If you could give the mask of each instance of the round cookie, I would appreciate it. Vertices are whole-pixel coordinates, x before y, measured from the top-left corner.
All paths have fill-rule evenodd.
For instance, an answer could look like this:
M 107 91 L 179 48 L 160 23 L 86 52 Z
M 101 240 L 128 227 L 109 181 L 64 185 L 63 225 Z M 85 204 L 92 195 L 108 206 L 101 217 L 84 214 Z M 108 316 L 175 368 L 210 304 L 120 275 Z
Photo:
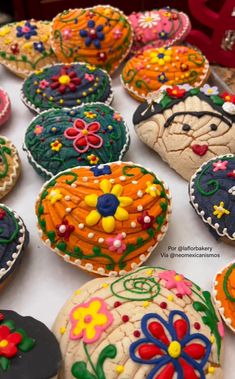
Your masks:
M 24 78 L 34 71 L 40 69 L 46 65 L 56 63 L 57 59 L 51 47 L 50 40 L 50 32 L 51 22 L 45 21 L 27 20 L 29 21 L 22 21 L 8 24 L 0 28 L 0 63 L 1 63 L 10 70 L 17 75 Z
M 162 85 L 174 86 L 188 83 L 193 86 L 198 87 L 204 83 L 209 75 L 209 63 L 199 50 L 193 47 L 187 46 L 172 46 L 167 48 L 162 47 L 158 49 L 152 48 L 137 54 L 127 62 L 123 69 L 121 77 L 122 84 L 129 94 L 137 100 L 142 102 L 146 99 L 149 93 L 160 89 Z
M 199 286 L 174 271 L 170 271 L 156 267 L 144 267 L 119 278 L 101 278 L 93 280 L 85 284 L 71 296 L 58 315 L 54 325 L 53 330 L 60 344 L 64 360 L 61 374 L 64 379 L 82 379 L 89 378 L 124 379 L 128 378 L 137 379 L 212 379 L 222 379 L 221 356 L 223 345 L 223 324 L 213 305 L 209 292 L 201 290 Z
M 131 47 L 132 41 L 132 29 L 127 17 L 119 9 L 104 5 L 99 5 L 91 8 L 79 9 L 73 9 L 67 10 L 57 15 L 52 21 L 51 38 L 51 43 L 53 48 L 61 62 L 65 62 L 83 61 L 88 63 L 105 69 L 111 74 L 116 70 L 127 55 Z
M 61 363 L 61 352 L 57 341 L 52 332 L 41 322 L 31 317 L 24 317 L 11 310 L 0 310 L 0 377 L 7 379 L 57 379 Z
M 11 191 L 15 184 L 19 176 L 20 172 L 20 159 L 16 147 L 6 137 L 0 136 L 0 199 L 2 199 L 7 193 Z
M 168 219 L 171 212 L 171 196 L 167 187 L 154 173 L 143 167 L 130 162 L 116 162 L 108 164 L 89 167 L 79 167 L 59 173 L 44 185 L 38 198 L 36 206 L 36 211 L 40 235 L 44 243 L 67 262 L 90 272 L 101 275 L 112 276 L 121 275 L 133 269 L 143 263 L 150 255 L 153 250 L 166 233 L 168 226 Z
M 119 113 L 109 106 L 101 103 L 93 103 L 80 106 L 73 110 L 65 109 L 54 109 L 43 112 L 33 119 L 26 132 L 25 139 L 24 148 L 27 152 L 28 160 L 39 174 L 48 179 L 59 172 L 78 165 L 83 166 L 100 164 L 120 160 L 128 149 L 130 140 L 129 133 L 127 126 Z
M 11 111 L 11 105 L 9 97 L 6 91 L 4 90 L 0 87 L 0 126 L 6 123 L 10 117 Z
M 107 73 L 103 70 L 84 63 L 75 63 L 73 64 L 57 64 L 47 67 L 42 70 L 32 73 L 23 83 L 21 91 L 21 97 L 24 104 L 32 110 L 38 113 L 53 108 L 73 108 L 85 103 L 98 102 L 102 102 L 108 104 L 112 103 L 113 95 L 111 79 Z
M 157 48 L 169 46 L 176 44 L 180 44 L 187 36 L 191 29 L 191 24 L 187 15 L 169 7 L 165 7 L 161 9 L 141 12 L 133 12 L 129 17 L 129 22 L 131 23 L 134 33 L 134 38 L 131 52 L 135 54 L 136 53 L 151 48 Z
M 29 234 L 25 226 L 23 221 L 16 212 L 12 210 L 4 204 L 0 204 L 0 288 L 6 285 L 7 281 L 11 278 L 13 274 L 18 267 L 22 259 L 23 254 L 29 242 Z
M 231 154 L 216 157 L 205 163 L 198 169 L 191 179 L 189 189 L 190 201 L 196 212 L 207 225 L 215 238 L 234 245 L 235 241 L 235 221 L 234 217 L 235 207 L 235 155 Z
M 223 269 L 216 275 L 213 287 L 213 294 L 215 303 L 221 316 L 228 327 L 235 333 L 235 262 L 231 263 Z
M 235 106 L 231 101 L 234 97 L 230 95 L 219 94 L 217 87 L 211 87 L 206 84 L 201 89 L 193 88 L 187 85 L 185 86 L 165 87 L 160 91 L 151 94 L 146 102 L 139 106 L 133 116 L 133 122 L 135 126 L 135 130 L 140 139 L 151 148 L 178 173 L 185 179 L 189 180 L 202 163 L 220 154 L 235 153 L 235 116 L 234 112 Z

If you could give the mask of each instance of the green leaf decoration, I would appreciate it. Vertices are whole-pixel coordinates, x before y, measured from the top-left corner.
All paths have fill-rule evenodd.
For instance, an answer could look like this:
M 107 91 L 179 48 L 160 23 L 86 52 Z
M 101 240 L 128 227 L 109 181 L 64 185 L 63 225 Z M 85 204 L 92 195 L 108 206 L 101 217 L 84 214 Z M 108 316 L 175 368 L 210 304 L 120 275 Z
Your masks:
M 2 151 L 8 154 L 9 155 L 11 155 L 12 151 L 11 153 L 11 149 L 5 146 L 2 148 Z
M 36 344 L 36 340 L 27 336 L 26 332 L 22 329 L 18 328 L 20 329 L 16 329 L 16 332 L 22 335 L 22 340 L 20 344 L 18 346 L 19 350 L 21 350 L 23 352 L 27 352 L 31 350 L 35 345 Z
M 57 248 L 63 252 L 65 252 L 66 248 L 66 246 L 67 246 L 65 242 L 59 242 L 56 246 Z
M 38 209 L 38 215 L 41 216 L 44 212 L 44 208 L 41 204 Z
M 10 365 L 10 360 L 2 356 L 0 358 L 0 367 L 3 371 L 7 371 Z
M 1 145 L 5 145 L 6 143 L 6 141 L 2 138 L 0 138 L 0 143 Z
M 78 379 L 97 379 L 97 377 L 89 372 L 87 369 L 87 366 L 85 362 L 81 361 L 73 364 L 71 371 L 73 376 Z
M 220 96 L 216 95 L 212 95 L 211 98 L 214 104 L 221 106 L 224 104 L 224 98 L 223 100 Z
M 54 243 L 55 241 L 55 239 L 56 235 L 54 231 L 51 231 L 47 232 L 47 235 L 50 241 L 50 242 Z
M 197 95 L 200 91 L 200 89 L 198 88 L 194 88 L 189 91 L 191 95 Z
M 167 95 L 166 94 L 160 102 L 160 106 L 161 104 L 162 108 L 165 108 L 172 103 L 172 99 Z
M 14 321 L 10 320 L 5 320 L 0 324 L 3 325 L 7 326 L 10 330 L 11 332 L 15 329 L 15 325 Z
M 97 362 L 96 369 L 98 379 L 106 379 L 106 377 L 103 368 L 104 363 L 106 359 L 112 359 L 116 357 L 117 353 L 117 349 L 115 345 L 110 344 L 103 349 L 100 354 Z
M 42 201 L 44 199 L 45 199 L 48 194 L 48 191 L 45 190 L 45 192 L 44 190 L 41 196 Z
M 199 312 L 203 312 L 207 313 L 207 308 L 203 303 L 195 301 L 193 304 L 193 308 L 197 311 Z

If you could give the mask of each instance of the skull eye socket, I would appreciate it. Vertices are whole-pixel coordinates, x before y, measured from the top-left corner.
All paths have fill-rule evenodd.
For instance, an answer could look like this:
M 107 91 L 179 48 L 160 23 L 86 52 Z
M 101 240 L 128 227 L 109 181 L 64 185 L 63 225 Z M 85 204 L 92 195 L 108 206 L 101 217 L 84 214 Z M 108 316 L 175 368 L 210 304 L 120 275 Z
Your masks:
M 191 126 L 188 124 L 183 124 L 182 130 L 188 132 L 186 131 L 190 131 L 191 130 Z
M 212 131 L 216 131 L 218 128 L 219 127 L 215 124 L 211 124 L 210 127 Z

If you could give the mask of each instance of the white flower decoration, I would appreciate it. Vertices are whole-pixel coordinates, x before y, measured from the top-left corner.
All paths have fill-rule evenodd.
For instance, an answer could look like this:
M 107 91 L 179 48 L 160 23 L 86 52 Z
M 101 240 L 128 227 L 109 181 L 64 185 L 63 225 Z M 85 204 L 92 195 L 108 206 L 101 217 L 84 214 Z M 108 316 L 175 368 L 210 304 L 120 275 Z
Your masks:
M 219 91 L 217 86 L 211 86 L 207 84 L 204 85 L 204 86 L 200 88 L 200 91 L 204 93 L 204 94 L 208 96 L 217 95 L 219 94 Z
M 157 25 L 160 20 L 160 15 L 154 12 L 146 12 L 142 14 L 139 19 L 139 25 L 145 29 L 146 28 L 151 28 Z
M 235 186 L 232 187 L 227 191 L 234 196 L 235 196 Z
M 227 113 L 232 114 L 230 115 L 235 115 L 235 104 L 234 104 L 230 102 L 225 102 L 222 106 L 223 110 Z

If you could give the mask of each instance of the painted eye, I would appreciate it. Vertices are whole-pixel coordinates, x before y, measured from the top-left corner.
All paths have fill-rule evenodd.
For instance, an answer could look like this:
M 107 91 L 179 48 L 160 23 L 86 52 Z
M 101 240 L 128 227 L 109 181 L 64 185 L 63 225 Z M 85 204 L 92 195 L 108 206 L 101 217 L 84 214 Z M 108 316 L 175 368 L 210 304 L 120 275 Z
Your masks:
M 183 124 L 182 130 L 185 131 L 189 131 L 191 128 L 191 126 L 187 124 Z
M 216 131 L 218 127 L 216 124 L 211 124 L 210 127 L 212 131 Z

